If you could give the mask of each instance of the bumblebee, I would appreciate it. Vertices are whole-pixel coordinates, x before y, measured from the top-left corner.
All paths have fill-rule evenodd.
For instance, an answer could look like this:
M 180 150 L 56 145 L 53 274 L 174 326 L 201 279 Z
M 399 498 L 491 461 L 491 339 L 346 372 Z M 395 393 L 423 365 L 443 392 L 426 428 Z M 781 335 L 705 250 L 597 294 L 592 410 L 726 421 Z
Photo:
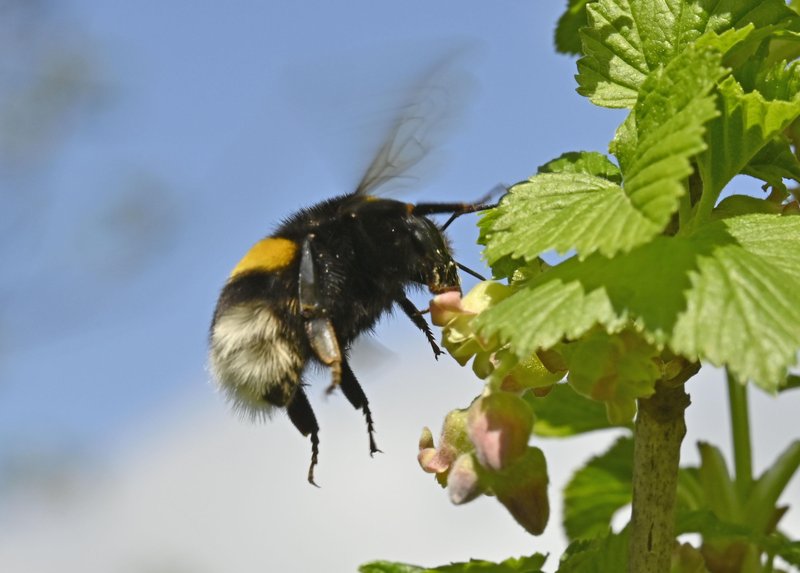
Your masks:
M 454 261 L 444 230 L 457 216 L 490 207 L 482 203 L 407 203 L 371 194 L 372 189 L 407 172 L 426 152 L 413 121 L 400 120 L 354 192 L 329 199 L 304 209 L 286 219 L 273 234 L 256 243 L 235 266 L 221 292 L 210 327 L 210 366 L 219 386 L 236 410 L 255 418 L 267 417 L 275 408 L 283 408 L 302 435 L 310 437 L 312 451 L 308 480 L 312 485 L 319 452 L 319 426 L 304 389 L 303 374 L 310 362 L 330 368 L 331 380 L 327 393 L 339 388 L 351 404 L 365 415 L 371 455 L 378 451 L 369 402 L 348 362 L 348 350 L 359 335 L 370 331 L 396 304 L 425 335 L 436 357 L 442 353 L 425 319 L 405 293 L 416 285 L 435 294 L 461 290 L 458 268 L 473 272 Z M 428 215 L 452 214 L 444 225 L 436 225 Z

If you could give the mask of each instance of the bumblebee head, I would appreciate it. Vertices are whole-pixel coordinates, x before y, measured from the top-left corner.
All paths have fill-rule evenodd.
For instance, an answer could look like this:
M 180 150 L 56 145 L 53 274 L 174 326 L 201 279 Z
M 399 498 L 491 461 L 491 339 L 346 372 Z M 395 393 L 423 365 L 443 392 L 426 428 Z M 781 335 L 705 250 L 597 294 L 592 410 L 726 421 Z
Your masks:
M 437 294 L 450 291 L 461 291 L 460 279 L 458 273 L 458 266 L 453 258 L 447 241 L 443 233 L 435 223 L 425 217 L 419 216 L 413 216 L 410 221 L 412 234 L 418 255 L 417 270 L 419 274 L 418 282 L 426 285 L 432 294 Z

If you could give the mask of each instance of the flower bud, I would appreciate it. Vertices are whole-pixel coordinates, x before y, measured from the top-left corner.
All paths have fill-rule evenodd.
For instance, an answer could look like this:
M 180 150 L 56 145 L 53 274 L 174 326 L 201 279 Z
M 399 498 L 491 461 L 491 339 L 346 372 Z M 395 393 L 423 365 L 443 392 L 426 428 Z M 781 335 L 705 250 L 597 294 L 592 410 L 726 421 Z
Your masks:
M 475 447 L 478 460 L 483 467 L 495 471 L 503 470 L 525 453 L 533 424 L 533 414 L 531 408 L 524 400 L 513 394 L 499 391 L 480 398 L 470 407 L 467 428 L 471 442 Z
M 447 486 L 450 499 L 453 504 L 458 505 L 471 501 L 483 493 L 484 489 L 480 483 L 477 465 L 472 454 L 462 454 L 457 459 L 453 465 L 449 474 L 447 482 Z
M 464 453 L 472 451 L 472 446 L 467 436 L 466 424 L 467 410 L 453 410 L 446 416 L 441 436 L 439 447 L 435 447 L 431 431 L 427 427 L 423 429 L 419 442 L 418 462 L 424 471 L 437 474 L 437 479 L 444 485 L 447 473 L 458 456 Z
M 521 458 L 504 472 L 491 475 L 491 487 L 499 502 L 503 504 L 515 520 L 532 535 L 540 535 L 544 530 L 549 518 L 549 502 L 547 494 L 548 479 L 546 463 L 543 453 L 538 448 L 530 447 Z

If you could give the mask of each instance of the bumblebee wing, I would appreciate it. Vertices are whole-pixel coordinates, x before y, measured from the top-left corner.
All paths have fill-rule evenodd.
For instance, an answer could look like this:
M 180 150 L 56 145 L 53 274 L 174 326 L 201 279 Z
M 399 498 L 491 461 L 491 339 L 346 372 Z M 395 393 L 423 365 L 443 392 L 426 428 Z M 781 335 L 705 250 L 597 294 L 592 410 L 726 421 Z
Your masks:
M 471 82 L 467 73 L 452 68 L 452 58 L 448 58 L 446 62 L 435 66 L 413 91 L 411 102 L 402 109 L 357 187 L 354 195 L 372 195 L 380 187 L 382 193 L 389 191 L 389 187 L 407 186 L 421 178 L 422 173 L 434 167 L 430 154 L 431 150 L 437 148 L 455 121 L 466 102 Z

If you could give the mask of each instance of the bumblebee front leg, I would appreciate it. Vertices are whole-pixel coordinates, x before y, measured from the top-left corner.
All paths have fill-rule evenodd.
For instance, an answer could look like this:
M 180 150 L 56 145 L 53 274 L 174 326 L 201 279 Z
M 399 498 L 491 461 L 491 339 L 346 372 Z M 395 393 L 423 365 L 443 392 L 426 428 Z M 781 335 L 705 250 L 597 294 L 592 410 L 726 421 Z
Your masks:
M 314 469 L 318 462 L 319 444 L 319 427 L 313 411 L 302 387 L 298 386 L 291 400 L 287 406 L 287 412 L 292 422 L 304 437 L 310 435 L 312 450 L 312 456 L 310 466 L 308 472 L 308 481 L 313 485 L 318 487 L 314 480 Z
M 402 297 L 396 301 L 404 312 L 411 320 L 426 336 L 433 350 L 436 360 L 443 352 L 438 345 L 434 336 L 427 322 L 423 317 L 422 314 L 407 297 Z
M 315 236 L 309 235 L 303 242 L 301 253 L 298 288 L 301 313 L 305 320 L 305 328 L 307 337 L 314 354 L 320 361 L 331 369 L 332 380 L 326 391 L 329 395 L 341 384 L 342 376 L 342 355 L 336 334 L 322 301 L 321 287 L 316 268 L 311 242 Z

